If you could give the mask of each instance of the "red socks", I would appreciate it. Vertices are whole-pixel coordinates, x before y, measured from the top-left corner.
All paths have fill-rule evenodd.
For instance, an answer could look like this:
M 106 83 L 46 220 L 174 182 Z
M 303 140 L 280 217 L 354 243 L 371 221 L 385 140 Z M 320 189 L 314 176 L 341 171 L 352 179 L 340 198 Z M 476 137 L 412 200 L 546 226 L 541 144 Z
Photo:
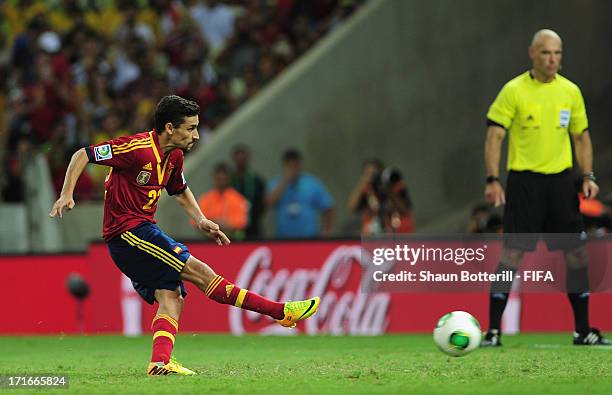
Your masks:
M 153 338 L 153 350 L 151 360 L 151 362 L 162 362 L 166 365 L 169 361 L 172 353 L 175 339 L 175 336 L 178 331 L 178 322 L 171 317 L 165 314 L 157 314 L 154 318 L 152 324 L 152 329 L 154 333 Z
M 256 312 L 270 316 L 275 319 L 280 320 L 284 318 L 284 303 L 276 302 L 270 300 L 248 290 L 242 289 L 221 277 L 217 275 L 210 283 L 204 293 L 211 299 L 219 303 L 233 305 L 240 308 Z
M 242 289 L 226 280 L 220 276 L 216 276 L 207 287 L 205 291 L 206 295 L 211 299 L 220 303 L 233 305 L 240 308 L 256 312 L 270 316 L 275 319 L 280 320 L 284 318 L 284 303 L 275 302 L 247 290 Z M 178 322 L 171 317 L 165 314 L 157 314 L 154 318 L 152 323 L 153 337 L 153 349 L 151 362 L 162 362 L 166 365 L 170 360 L 174 345 L 175 337 L 178 331 Z

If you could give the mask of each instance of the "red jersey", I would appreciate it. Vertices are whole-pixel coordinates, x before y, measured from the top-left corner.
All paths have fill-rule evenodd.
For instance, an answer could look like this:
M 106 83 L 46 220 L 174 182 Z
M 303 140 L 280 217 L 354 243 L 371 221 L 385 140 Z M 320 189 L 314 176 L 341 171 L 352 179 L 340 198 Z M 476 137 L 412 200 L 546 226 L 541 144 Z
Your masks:
M 111 167 L 105 182 L 104 205 L 103 236 L 104 240 L 108 241 L 119 234 L 131 229 L 144 222 L 155 223 L 154 214 L 163 188 L 171 195 L 182 193 L 187 187 L 183 173 L 184 156 L 180 149 L 174 149 L 165 155 L 160 148 L 157 132 L 151 131 L 129 136 L 125 136 L 87 147 L 86 151 L 90 162 Z

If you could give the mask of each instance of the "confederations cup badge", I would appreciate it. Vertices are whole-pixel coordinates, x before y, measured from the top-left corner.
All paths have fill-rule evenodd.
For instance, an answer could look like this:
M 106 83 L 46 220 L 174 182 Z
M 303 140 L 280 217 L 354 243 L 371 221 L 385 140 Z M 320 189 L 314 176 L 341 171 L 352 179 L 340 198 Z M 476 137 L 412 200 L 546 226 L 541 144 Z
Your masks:
M 147 184 L 150 178 L 151 174 L 150 172 L 144 171 L 140 171 L 138 175 L 136 180 L 139 185 L 143 185 Z

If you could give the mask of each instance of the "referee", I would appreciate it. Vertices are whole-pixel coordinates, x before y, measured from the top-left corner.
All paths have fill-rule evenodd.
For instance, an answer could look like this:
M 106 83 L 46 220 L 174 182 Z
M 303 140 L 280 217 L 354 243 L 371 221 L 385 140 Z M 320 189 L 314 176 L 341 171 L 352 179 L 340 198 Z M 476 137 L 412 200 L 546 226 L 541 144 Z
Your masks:
M 579 203 L 571 172 L 572 158 L 570 135 L 573 139 L 577 162 L 582 172 L 582 191 L 588 199 L 594 198 L 599 191 L 592 168 L 592 148 L 584 102 L 579 87 L 559 74 L 562 55 L 562 40 L 553 30 L 544 29 L 535 33 L 528 51 L 533 67 L 505 84 L 488 111 L 485 150 L 486 180 L 485 199 L 496 206 L 504 205 L 504 233 L 562 233 L 580 235 L 584 229 L 578 207 Z M 563 250 L 567 268 L 567 290 L 575 321 L 574 345 L 611 345 L 596 328 L 590 327 L 588 317 L 589 294 L 586 249 L 577 236 L 572 243 L 557 243 L 550 236 L 546 242 L 549 250 Z M 490 298 L 490 320 L 489 329 L 480 345 L 484 347 L 501 346 L 501 318 L 506 305 L 512 282 L 492 282 Z M 525 251 L 534 251 L 537 242 L 536 238 L 524 239 L 515 234 L 514 238 L 506 238 L 497 272 L 510 271 L 515 274 Z M 502 140 L 509 131 L 508 155 L 506 193 L 499 179 L 499 166 Z

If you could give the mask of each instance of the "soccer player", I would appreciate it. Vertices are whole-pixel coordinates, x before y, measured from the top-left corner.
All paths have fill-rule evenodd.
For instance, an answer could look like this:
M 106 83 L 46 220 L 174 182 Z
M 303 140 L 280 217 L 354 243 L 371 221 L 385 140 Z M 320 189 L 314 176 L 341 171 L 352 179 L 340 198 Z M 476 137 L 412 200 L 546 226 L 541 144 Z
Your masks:
M 535 34 L 528 52 L 532 62 L 532 68 L 511 80 L 503 88 L 487 113 L 488 127 L 485 148 L 486 181 L 485 198 L 496 206 L 505 204 L 503 226 L 504 233 L 563 233 L 577 235 L 561 244 L 549 237 L 546 241 L 549 249 L 562 249 L 566 260 L 568 297 L 574 314 L 575 331 L 573 341 L 575 345 L 611 345 L 596 328 L 590 327 L 588 316 L 589 292 L 586 249 L 579 239 L 584 227 L 579 210 L 579 202 L 571 174 L 572 158 L 570 135 L 574 143 L 577 162 L 582 172 L 581 190 L 588 199 L 594 198 L 599 191 L 592 168 L 592 148 L 584 102 L 579 87 L 559 74 L 562 54 L 562 40 L 553 30 L 543 29 Z M 490 298 L 490 325 L 481 346 L 501 346 L 501 318 L 507 302 L 512 282 L 499 281 L 492 284 Z M 497 272 L 516 271 L 525 251 L 534 251 L 537 238 L 506 237 Z M 507 190 L 506 194 L 498 177 L 501 146 L 507 130 L 509 133 Z
M 171 356 L 186 293 L 183 280 L 193 283 L 212 300 L 270 316 L 283 326 L 294 327 L 298 321 L 308 318 L 318 310 L 320 299 L 316 297 L 307 300 L 282 303 L 269 300 L 255 293 L 242 289 L 214 272 L 208 265 L 191 255 L 187 247 L 168 236 L 155 224 L 154 215 L 163 189 L 173 196 L 195 223 L 197 228 L 221 246 L 231 243 L 219 226 L 204 216 L 187 184 L 183 172 L 184 152 L 189 151 L 198 140 L 199 107 L 196 103 L 174 95 L 162 97 L 157 105 L 155 113 L 155 130 L 122 137 L 81 149 L 75 152 L 68 167 L 60 196 L 51 209 L 50 217 L 62 217 L 65 210 L 71 210 L 75 205 L 73 194 L 76 182 L 88 163 L 110 166 L 110 170 L 105 181 L 103 236 L 108 245 L 111 257 L 119 269 L 132 280 L 135 289 L 148 304 L 158 303 L 158 311 L 152 322 L 153 340 L 152 358 L 147 370 L 148 375 L 165 375 L 169 374 L 192 375 L 196 373 L 177 363 Z

